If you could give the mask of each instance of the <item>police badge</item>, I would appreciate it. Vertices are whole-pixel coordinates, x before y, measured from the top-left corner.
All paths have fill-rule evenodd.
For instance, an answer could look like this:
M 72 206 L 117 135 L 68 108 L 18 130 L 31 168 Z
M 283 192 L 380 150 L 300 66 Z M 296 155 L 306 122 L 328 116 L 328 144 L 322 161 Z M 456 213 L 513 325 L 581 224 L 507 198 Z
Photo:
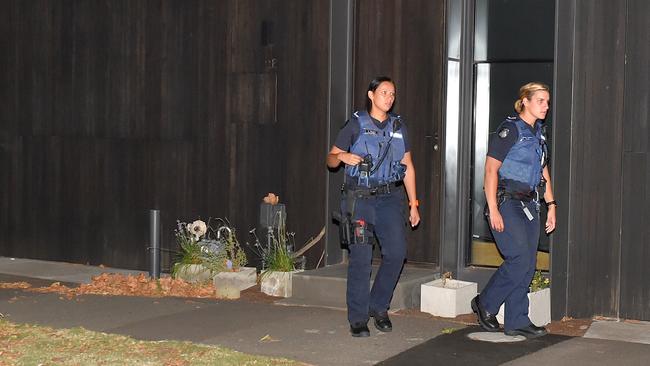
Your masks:
M 498 136 L 501 138 L 506 138 L 510 132 L 508 128 L 502 127 L 498 132 Z

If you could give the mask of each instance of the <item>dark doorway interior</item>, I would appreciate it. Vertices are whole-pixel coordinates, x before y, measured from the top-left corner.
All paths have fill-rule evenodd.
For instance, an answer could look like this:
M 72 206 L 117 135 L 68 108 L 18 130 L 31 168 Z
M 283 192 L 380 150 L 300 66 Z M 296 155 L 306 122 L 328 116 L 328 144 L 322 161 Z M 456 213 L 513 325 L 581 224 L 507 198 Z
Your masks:
M 471 235 L 468 264 L 484 266 L 499 266 L 502 260 L 497 250 L 483 213 L 485 198 L 483 191 L 483 176 L 488 137 L 507 116 L 516 114 L 512 105 L 517 98 L 519 86 L 531 81 L 540 81 L 552 87 L 553 77 L 554 35 L 554 2 L 529 0 L 517 2 L 517 6 L 513 6 L 512 1 L 504 0 L 476 0 L 474 9 L 473 62 L 473 75 L 465 76 L 473 78 L 473 139 L 471 205 Z M 538 256 L 538 268 L 549 270 L 548 254 L 540 252 Z M 547 126 L 547 137 L 551 135 L 552 122 L 550 114 L 545 122 Z M 548 238 L 543 234 L 541 241 L 548 242 Z

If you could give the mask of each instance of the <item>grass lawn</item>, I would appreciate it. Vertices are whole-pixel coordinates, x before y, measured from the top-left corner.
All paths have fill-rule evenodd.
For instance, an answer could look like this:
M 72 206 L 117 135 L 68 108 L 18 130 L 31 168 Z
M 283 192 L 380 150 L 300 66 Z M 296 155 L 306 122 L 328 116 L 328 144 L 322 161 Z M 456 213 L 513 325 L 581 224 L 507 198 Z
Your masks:
M 16 324 L 0 318 L 0 365 L 175 365 L 303 365 L 298 362 L 285 359 L 249 355 L 216 346 L 202 345 L 189 342 L 167 341 L 139 341 L 126 336 L 108 334 L 86 330 L 82 328 L 64 329 L 55 329 L 48 327 L 24 324 Z

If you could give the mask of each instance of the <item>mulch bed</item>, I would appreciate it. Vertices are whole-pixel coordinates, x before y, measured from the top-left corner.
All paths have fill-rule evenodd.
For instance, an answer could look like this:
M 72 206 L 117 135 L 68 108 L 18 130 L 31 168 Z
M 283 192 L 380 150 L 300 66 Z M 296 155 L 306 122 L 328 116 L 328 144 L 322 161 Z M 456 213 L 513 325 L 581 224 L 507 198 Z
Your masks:
M 98 276 L 93 277 L 91 283 L 76 285 L 53 282 L 48 285 L 33 285 L 29 280 L 13 282 L 0 282 L 0 289 L 17 289 L 40 293 L 57 293 L 66 298 L 71 299 L 77 296 L 90 294 L 95 295 L 132 296 L 147 297 L 166 297 L 199 298 L 209 298 L 222 299 L 216 295 L 215 287 L 211 284 L 193 284 L 180 279 L 175 279 L 168 277 L 157 279 L 152 279 L 143 274 L 137 275 L 128 275 L 104 273 Z M 279 299 L 262 293 L 258 285 L 241 292 L 241 298 L 250 301 L 271 303 Z

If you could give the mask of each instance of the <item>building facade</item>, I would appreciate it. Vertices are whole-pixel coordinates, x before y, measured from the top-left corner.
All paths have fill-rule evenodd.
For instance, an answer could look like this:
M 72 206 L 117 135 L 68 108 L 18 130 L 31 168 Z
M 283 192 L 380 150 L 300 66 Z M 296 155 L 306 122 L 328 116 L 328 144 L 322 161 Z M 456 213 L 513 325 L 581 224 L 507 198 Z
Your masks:
M 147 269 L 148 209 L 161 209 L 164 249 L 173 251 L 176 220 L 227 216 L 237 229 L 240 241 L 249 241 L 248 230 L 258 225 L 259 202 L 269 192 L 276 192 L 287 206 L 287 224 L 299 246 L 326 226 L 326 238 L 307 253 L 312 269 L 322 255 L 327 266 L 345 261 L 330 214 L 337 206 L 342 173 L 325 169 L 325 157 L 336 133 L 354 109 L 363 107 L 367 83 L 374 75 L 389 74 L 397 83 L 396 111 L 403 115 L 411 133 L 423 223 L 409 234 L 409 264 L 454 273 L 455 277 L 484 283 L 495 268 L 488 253 L 495 253 L 489 234 L 480 218 L 482 166 L 487 135 L 510 111 L 518 85 L 534 79 L 552 85 L 552 114 L 548 120 L 552 153 L 551 168 L 558 205 L 558 229 L 548 239 L 550 254 L 540 254 L 552 279 L 553 318 L 601 316 L 650 320 L 650 249 L 650 137 L 649 100 L 650 6 L 646 0 L 408 0 L 286 0 L 54 2 L 9 0 L 0 4 L 0 183 L 0 255 Z

